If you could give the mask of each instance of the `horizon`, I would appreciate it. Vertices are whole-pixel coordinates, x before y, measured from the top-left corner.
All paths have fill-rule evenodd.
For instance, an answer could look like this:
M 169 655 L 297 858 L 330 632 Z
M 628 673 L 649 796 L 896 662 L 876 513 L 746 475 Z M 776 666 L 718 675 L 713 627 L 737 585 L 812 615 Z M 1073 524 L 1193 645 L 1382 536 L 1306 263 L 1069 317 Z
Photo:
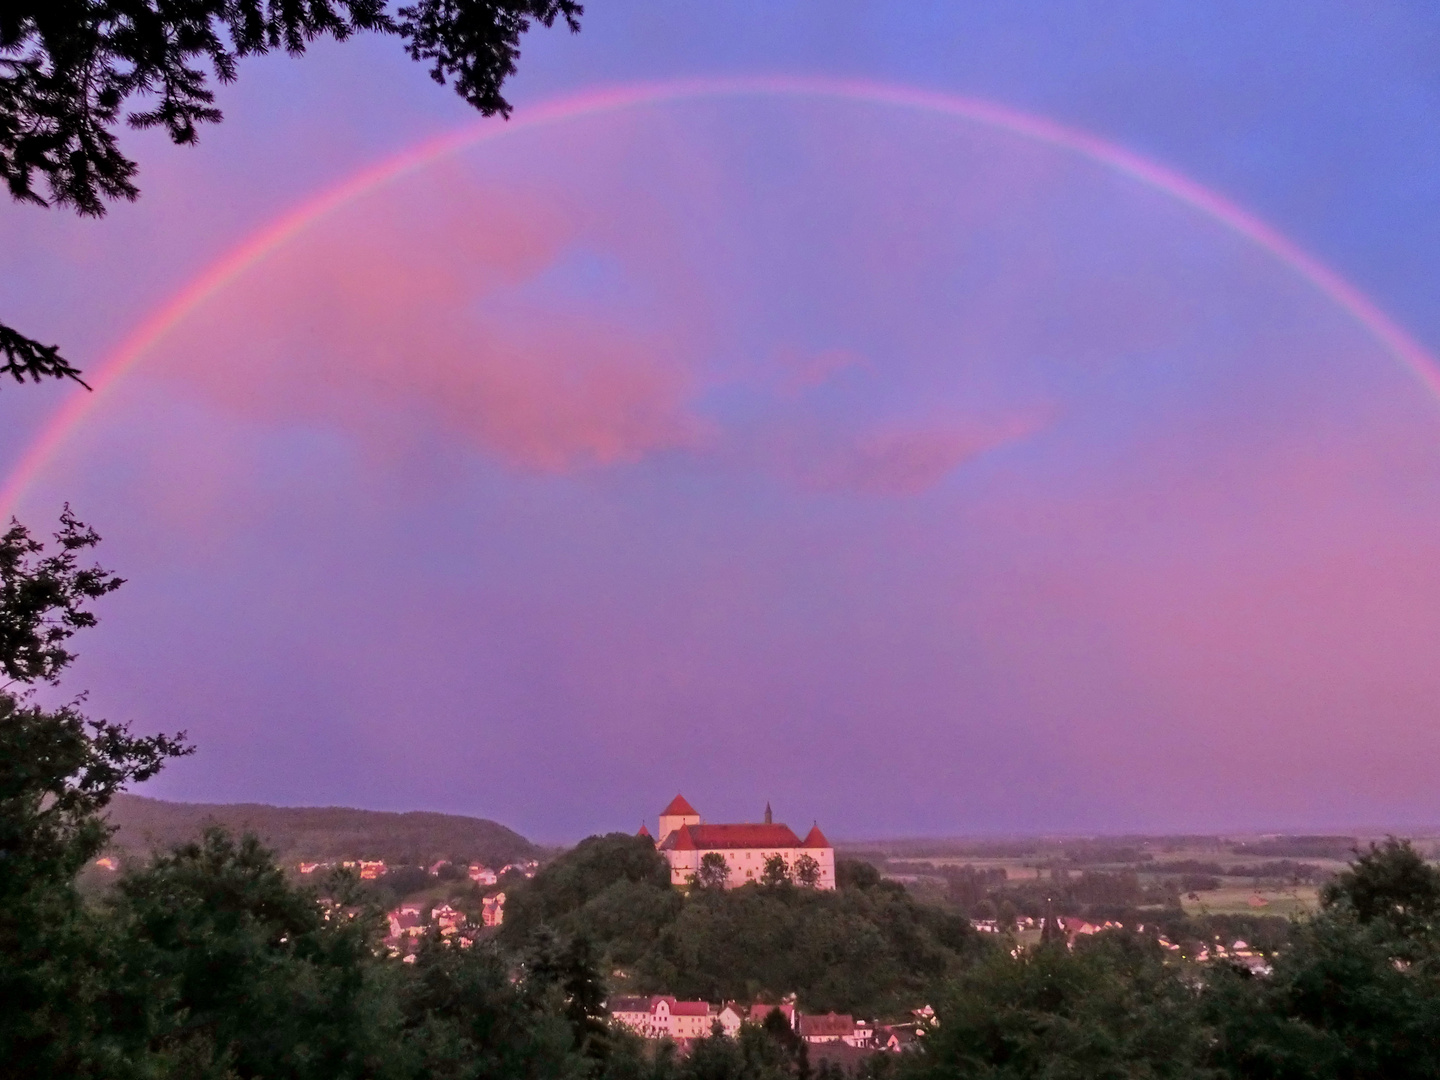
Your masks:
M 1211 838 L 1226 840 L 1315 837 L 1354 839 L 1361 843 L 1393 836 L 1416 840 L 1440 838 L 1440 822 L 1424 825 L 1329 825 L 1304 833 L 1288 830 L 1216 830 L 1193 832 L 1068 832 L 940 834 L 846 835 L 827 835 L 836 849 L 876 844 L 990 842 L 1032 840 L 1169 840 Z M 485 821 L 521 832 L 500 818 L 420 808 L 397 810 L 338 804 L 212 803 L 161 798 L 132 790 L 126 796 L 180 806 L 237 808 L 246 807 L 286 810 L 341 810 L 391 814 L 431 814 Z M 567 838 L 545 838 L 522 833 L 525 839 L 543 848 L 571 847 L 592 836 L 618 833 L 630 835 L 631 831 L 616 827 Z M 737 819 L 751 824 L 750 819 Z

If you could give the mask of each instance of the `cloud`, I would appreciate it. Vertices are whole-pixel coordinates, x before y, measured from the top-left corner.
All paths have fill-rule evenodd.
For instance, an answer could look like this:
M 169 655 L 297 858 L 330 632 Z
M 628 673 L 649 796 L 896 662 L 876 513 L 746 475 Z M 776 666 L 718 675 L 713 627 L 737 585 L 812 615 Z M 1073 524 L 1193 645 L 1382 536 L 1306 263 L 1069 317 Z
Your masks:
M 957 425 L 869 431 L 832 453 L 830 459 L 813 468 L 805 478 L 808 485 L 824 490 L 883 496 L 903 496 L 919 494 L 935 486 L 960 465 L 996 447 L 1033 434 L 1043 425 L 1039 419 L 1026 418 L 993 425 L 961 426 Z
M 328 223 L 284 248 L 183 326 L 166 345 L 163 370 L 198 388 L 213 402 L 262 422 L 331 424 L 373 441 L 441 434 L 455 437 L 512 467 L 549 473 L 635 462 L 652 453 L 701 444 L 708 427 L 689 407 L 696 388 L 693 372 L 664 335 L 577 304 L 567 311 L 563 295 L 544 307 L 526 298 L 526 286 L 569 256 L 576 226 L 564 216 L 511 192 L 470 193 L 463 199 L 409 201 L 362 209 L 345 221 Z

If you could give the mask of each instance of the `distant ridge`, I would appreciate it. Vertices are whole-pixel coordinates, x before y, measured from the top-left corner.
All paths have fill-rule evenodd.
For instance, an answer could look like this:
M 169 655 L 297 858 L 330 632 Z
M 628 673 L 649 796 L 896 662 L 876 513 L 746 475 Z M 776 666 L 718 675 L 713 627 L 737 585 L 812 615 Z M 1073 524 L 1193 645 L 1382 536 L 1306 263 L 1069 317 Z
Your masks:
M 280 863 L 342 859 L 379 859 L 397 865 L 424 865 L 440 859 L 480 862 L 494 866 L 543 854 L 541 849 L 514 831 L 491 820 L 429 812 L 392 813 L 339 807 L 295 808 L 255 804 L 200 804 L 172 802 L 121 793 L 110 804 L 108 819 L 118 829 L 110 847 L 123 854 L 144 855 L 154 848 L 165 849 L 198 838 L 206 827 L 217 824 L 235 833 L 253 832 L 274 850 Z

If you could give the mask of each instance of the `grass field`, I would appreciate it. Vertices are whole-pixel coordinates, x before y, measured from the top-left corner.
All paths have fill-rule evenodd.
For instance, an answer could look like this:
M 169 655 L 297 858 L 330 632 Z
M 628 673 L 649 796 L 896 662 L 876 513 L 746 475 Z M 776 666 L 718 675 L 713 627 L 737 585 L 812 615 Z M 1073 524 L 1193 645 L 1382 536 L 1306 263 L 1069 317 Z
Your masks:
M 1314 886 L 1298 886 L 1279 889 L 1239 887 L 1228 886 L 1220 889 L 1188 894 L 1181 898 L 1185 912 L 1194 915 L 1217 914 L 1261 914 L 1287 917 L 1311 913 L 1318 910 L 1318 888 Z

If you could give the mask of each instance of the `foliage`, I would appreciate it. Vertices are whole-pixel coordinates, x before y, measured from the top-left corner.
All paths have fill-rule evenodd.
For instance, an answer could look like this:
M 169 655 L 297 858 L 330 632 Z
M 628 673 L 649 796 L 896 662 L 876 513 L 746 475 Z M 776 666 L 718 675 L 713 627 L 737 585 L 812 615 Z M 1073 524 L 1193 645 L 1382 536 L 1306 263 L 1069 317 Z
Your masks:
M 807 854 L 802 854 L 797 858 L 793 868 L 794 881 L 803 887 L 813 888 L 818 885 L 821 874 L 820 865 L 817 860 Z
M 761 886 L 774 888 L 791 883 L 791 870 L 784 856 L 779 853 L 766 857 L 759 882 Z
M 58 550 L 47 556 L 44 542 L 32 536 L 27 527 L 14 520 L 0 539 L 0 672 L 8 679 L 18 683 L 53 682 L 74 657 L 65 645 L 77 630 L 95 625 L 96 620 L 87 603 L 119 589 L 124 580 L 97 566 L 82 569 L 78 563 L 80 553 L 98 544 L 100 536 L 75 518 L 67 504 L 60 517 L 60 527 L 54 536 Z
M 197 840 L 208 825 L 219 825 L 234 833 L 253 832 L 286 863 L 354 858 L 380 859 L 394 866 L 427 866 L 443 857 L 465 865 L 474 860 L 495 867 L 524 858 L 538 858 L 544 852 L 515 831 L 490 820 L 427 812 L 393 813 L 334 807 L 291 808 L 248 804 L 216 805 L 174 803 L 124 794 L 113 801 L 108 817 L 117 830 L 111 847 L 141 855 L 152 847 L 167 848 Z M 463 874 L 463 865 L 456 865 L 455 876 Z M 436 880 L 427 876 L 421 886 Z
M 75 704 L 48 711 L 8 688 L 0 691 L 0 1003 L 0 1076 L 62 1075 L 97 1046 L 97 1026 L 104 1004 L 108 951 L 100 921 L 82 903 L 74 881 L 81 867 L 102 849 L 109 833 L 100 815 L 122 786 L 154 775 L 169 758 L 189 752 L 182 736 L 134 736 L 124 725 L 87 719 Z M 52 555 L 17 522 L 0 539 L 0 669 L 12 683 L 55 682 L 74 656 L 67 644 L 74 631 L 96 622 L 87 603 L 117 589 L 121 580 L 97 567 L 79 568 L 77 553 L 98 543 L 98 537 L 65 509 L 56 538 L 60 549 Z
M 0 323 L 0 376 L 8 375 L 20 384 L 29 381 L 38 383 L 48 378 L 71 379 L 90 389 L 80 376 L 80 370 L 60 355 L 58 345 L 46 345 Z
M 1271 1080 L 1390 1078 L 1402 1080 L 1440 1075 L 1440 953 L 1431 924 L 1440 894 L 1440 876 L 1405 843 L 1392 840 L 1363 854 L 1326 890 L 1321 914 L 1294 925 L 1268 976 L 1216 962 L 1199 968 L 1171 960 L 1141 936 L 1115 932 L 1075 940 L 1073 951 L 1060 940 L 1024 952 L 1015 960 L 1001 954 L 959 975 L 940 1002 L 937 1025 L 907 1070 L 927 1077 L 966 1075 L 993 1077 L 1185 1076 Z
M 428 1080 L 579 1080 L 592 1074 L 588 1061 L 573 1050 L 574 1036 L 567 1019 L 556 1009 L 550 986 L 512 982 L 508 966 L 495 951 L 479 946 L 459 950 L 431 940 L 421 949 L 412 968 L 395 964 L 382 964 L 395 979 L 402 1026 L 398 1049 L 404 1076 Z
M 576 33 L 583 8 L 574 0 L 416 0 L 390 14 L 386 0 L 12 0 L 0 6 L 0 175 L 15 200 L 43 206 L 57 202 L 85 215 L 101 216 L 108 201 L 136 199 L 136 163 L 121 152 L 117 133 L 123 119 L 132 128 L 162 128 L 177 145 L 197 142 L 199 125 L 221 121 L 210 79 L 226 84 L 237 77 L 239 59 L 280 49 L 298 57 L 316 37 L 344 40 L 360 30 L 398 35 L 412 58 L 427 63 L 436 82 L 452 80 L 458 93 L 484 115 L 509 115 L 511 107 L 501 93 L 503 82 L 516 71 L 520 38 L 535 21 L 549 28 L 558 19 Z M 79 378 L 78 370 L 51 347 L 0 324 L 0 372 L 20 381 L 57 377 Z
M 516 951 L 527 948 L 543 926 L 566 936 L 586 936 L 606 952 L 613 963 L 631 963 L 643 954 L 654 937 L 656 927 L 672 919 L 682 900 L 670 884 L 669 867 L 649 839 L 615 833 L 588 838 L 538 871 L 535 878 L 508 891 L 502 941 Z
M 684 894 L 670 886 L 668 868 L 649 840 L 615 834 L 590 838 L 542 869 L 535 879 L 510 894 L 502 937 L 512 948 L 523 948 L 541 926 L 592 942 L 605 968 L 622 967 L 633 988 L 717 1001 L 798 992 L 802 1007 L 873 1015 L 905 1009 L 981 947 L 966 921 L 953 913 L 920 905 L 897 883 L 881 881 L 871 867 L 843 868 L 841 890 L 794 889 L 787 880 L 730 889 L 704 886 Z
M 1358 855 L 1354 862 L 1321 892 L 1324 907 L 1348 910 L 1362 925 L 1381 921 L 1399 935 L 1434 934 L 1440 913 L 1440 871 L 1424 861 L 1408 842 L 1391 837 L 1381 847 L 1372 843 L 1368 851 Z
M 201 841 L 155 857 L 147 867 L 121 878 L 110 904 L 112 942 L 122 961 L 110 1010 L 118 1044 L 165 1048 L 187 1043 L 191 1057 L 208 1053 L 207 1070 L 232 1070 L 239 1076 L 333 1078 L 366 1076 L 389 1053 L 386 1026 L 394 1023 L 385 980 L 375 965 L 373 946 L 379 927 L 374 913 L 323 909 L 312 891 L 292 887 L 254 836 L 238 841 L 214 828 Z M 196 1034 L 204 1035 L 203 1047 L 193 1043 Z
M 715 890 L 727 888 L 730 875 L 730 870 L 727 860 L 719 852 L 707 852 L 701 858 L 695 878 L 695 884 L 698 888 Z
M 1207 1042 L 1196 1020 L 1196 992 L 1166 964 L 1160 947 L 1130 935 L 1107 933 L 1077 944 L 1073 952 L 1060 943 L 1028 950 L 1016 959 L 1000 953 L 960 977 L 938 1007 L 937 1025 L 924 1037 L 925 1052 L 910 1071 L 917 1078 L 972 1076 L 999 1078 L 1198 1077 L 1209 1075 L 1203 1065 Z
M 1289 945 L 1275 960 L 1271 978 L 1250 980 L 1235 972 L 1216 971 L 1209 1010 L 1218 1032 L 1218 1059 L 1234 1075 L 1285 1079 L 1311 1076 L 1412 1078 L 1440 1076 L 1440 947 L 1433 922 L 1440 896 L 1440 873 L 1423 862 L 1408 843 L 1392 839 L 1364 853 L 1324 891 L 1321 915 L 1294 928 Z

